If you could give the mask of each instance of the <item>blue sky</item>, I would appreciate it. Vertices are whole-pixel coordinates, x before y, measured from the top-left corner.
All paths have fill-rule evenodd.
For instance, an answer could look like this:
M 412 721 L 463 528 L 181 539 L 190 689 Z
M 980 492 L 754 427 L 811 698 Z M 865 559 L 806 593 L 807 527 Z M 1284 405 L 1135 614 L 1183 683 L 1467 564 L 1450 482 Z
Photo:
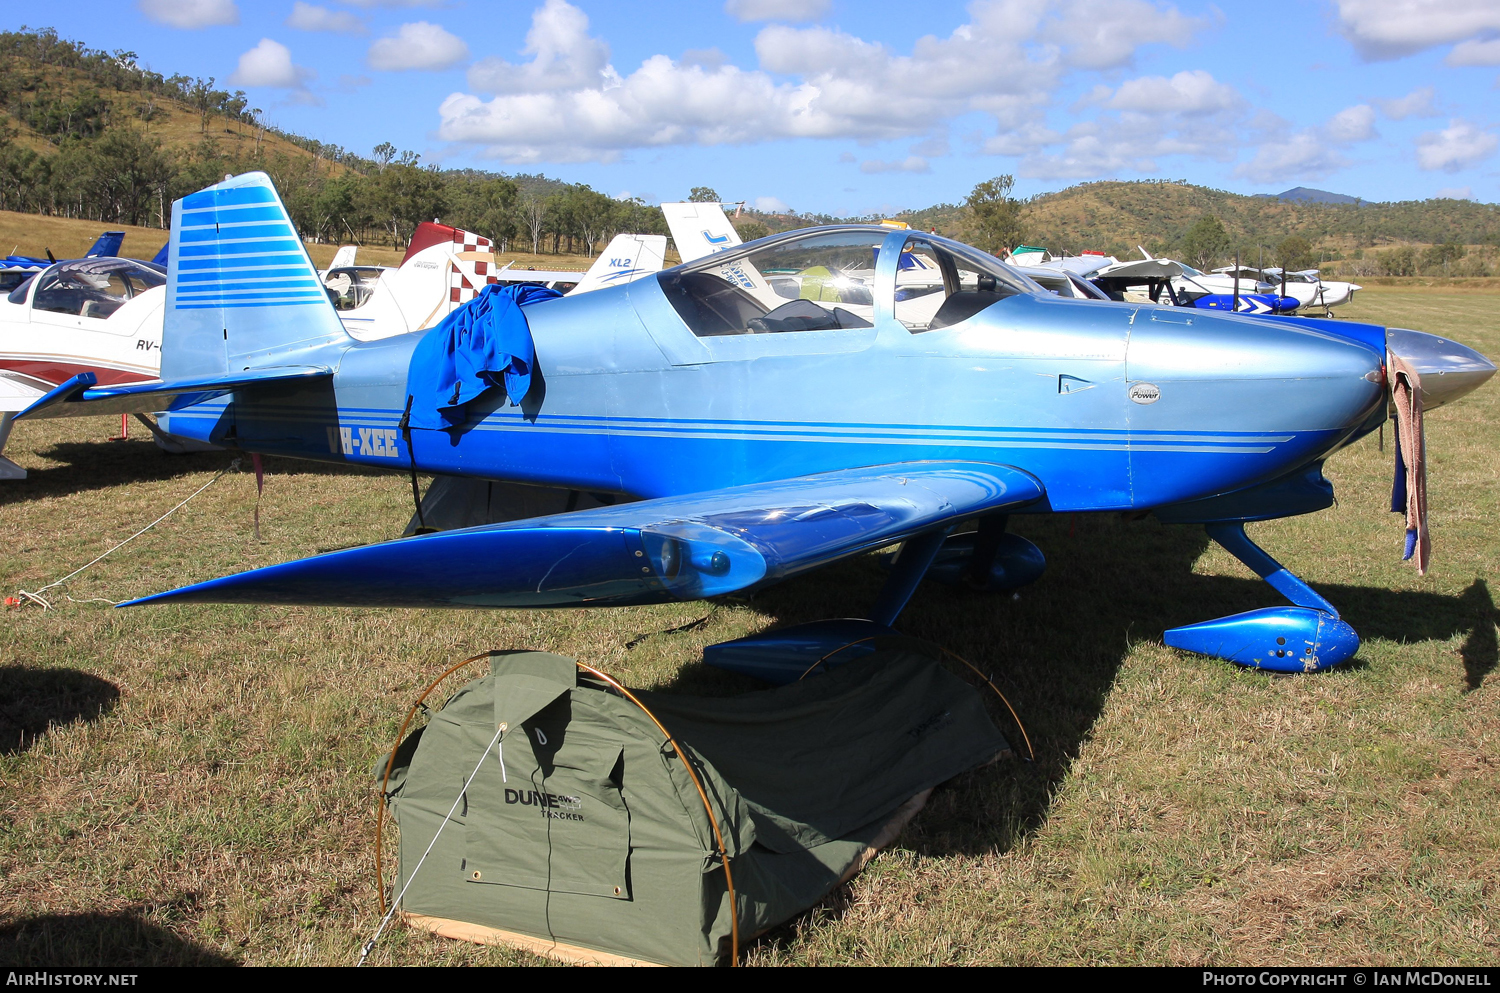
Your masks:
M 1447 196 L 1500 200 L 1500 3 L 1495 0 L 1332 0 L 1223 5 L 1157 0 L 979 0 L 966 4 L 911 0 L 707 0 L 634 4 L 588 0 L 75 0 L 69 4 L 7 4 L 6 26 L 50 27 L 93 48 L 132 50 L 152 70 L 207 77 L 241 90 L 278 126 L 366 153 L 385 140 L 445 165 L 537 172 L 652 201 L 684 198 L 692 185 L 712 185 L 724 198 L 845 216 L 960 200 L 977 181 L 1012 172 L 1023 195 L 1095 179 L 1173 178 L 1249 194 L 1309 185 L 1380 201 Z

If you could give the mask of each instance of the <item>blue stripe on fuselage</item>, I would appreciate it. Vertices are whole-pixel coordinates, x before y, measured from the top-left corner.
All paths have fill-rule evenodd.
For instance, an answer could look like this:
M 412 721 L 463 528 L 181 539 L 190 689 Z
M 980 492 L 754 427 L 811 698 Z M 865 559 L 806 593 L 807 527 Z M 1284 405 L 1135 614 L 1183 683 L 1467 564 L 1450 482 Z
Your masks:
M 1129 509 L 1170 503 L 1245 484 L 1246 478 L 1284 471 L 1287 465 L 1316 456 L 1337 441 L 1338 431 L 1264 433 L 879 424 L 850 422 L 734 421 L 560 415 L 526 421 L 519 412 L 494 411 L 452 443 L 447 433 L 416 431 L 419 467 L 426 472 L 466 475 L 482 465 L 488 474 L 539 484 L 615 490 L 658 496 L 825 471 L 850 465 L 951 458 L 993 461 L 1022 467 L 1048 484 L 1050 510 Z M 237 432 L 244 447 L 276 454 L 405 470 L 410 456 L 397 430 L 401 411 L 377 408 L 321 409 L 300 405 L 241 406 L 236 411 Z M 386 433 L 376 455 L 332 450 L 328 431 L 342 428 Z M 193 409 L 171 415 L 174 423 L 208 430 L 220 421 L 221 411 Z

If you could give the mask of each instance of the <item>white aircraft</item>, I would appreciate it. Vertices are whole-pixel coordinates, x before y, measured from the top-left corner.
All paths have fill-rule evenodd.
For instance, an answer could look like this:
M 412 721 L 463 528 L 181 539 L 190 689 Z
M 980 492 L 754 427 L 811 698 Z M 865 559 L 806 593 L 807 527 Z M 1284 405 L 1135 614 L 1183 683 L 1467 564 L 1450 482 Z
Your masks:
M 623 234 L 616 236 L 587 271 L 516 269 L 513 263 L 498 267 L 490 239 L 437 222 L 419 224 L 399 268 L 354 265 L 352 248 L 345 246 L 323 279 L 346 330 L 359 340 L 373 340 L 436 326 L 450 312 L 475 297 L 485 285 L 505 283 L 537 283 L 570 294 L 584 293 L 601 287 L 623 283 L 660 271 L 664 263 L 666 236 Z
M 78 372 L 93 371 L 102 385 L 117 385 L 155 379 L 159 370 L 165 274 L 156 267 L 136 260 L 107 256 L 65 261 L 49 265 L 20 282 L 0 302 L 0 452 L 9 436 L 11 416 Z M 25 470 L 0 456 L 0 480 L 25 478 Z
M 1285 282 L 1284 295 L 1296 298 L 1300 302 L 1299 310 L 1313 311 L 1322 310 L 1326 316 L 1332 317 L 1332 308 L 1349 302 L 1356 291 L 1363 288 L 1351 282 L 1323 280 L 1318 269 L 1285 272 Z M 1266 279 L 1280 287 L 1284 272 L 1279 268 L 1269 268 L 1264 271 Z
M 743 242 L 719 203 L 685 202 L 661 203 L 661 208 L 669 227 L 673 241 L 684 264 L 739 246 Z

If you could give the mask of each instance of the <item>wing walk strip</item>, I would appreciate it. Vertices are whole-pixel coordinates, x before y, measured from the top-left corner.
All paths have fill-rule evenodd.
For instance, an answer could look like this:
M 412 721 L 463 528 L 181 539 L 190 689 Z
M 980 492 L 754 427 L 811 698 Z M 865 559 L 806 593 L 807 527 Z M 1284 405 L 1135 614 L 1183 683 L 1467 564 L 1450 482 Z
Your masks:
M 1296 438 L 1296 434 L 1259 434 L 1078 431 L 1038 428 L 971 428 L 945 431 L 905 426 L 761 422 L 757 424 L 705 421 L 674 422 L 646 419 L 620 419 L 559 416 L 532 423 L 517 416 L 506 415 L 483 422 L 470 430 L 490 432 L 520 432 L 571 435 L 614 435 L 622 437 L 849 444 L 898 444 L 925 447 L 996 448 L 1048 448 L 1079 450 L 1229 454 L 1265 454 Z M 339 426 L 393 428 L 400 422 L 394 411 L 345 409 L 340 412 Z M 327 418 L 326 411 L 301 415 L 287 409 L 264 410 L 245 408 L 254 419 L 270 423 L 297 424 Z

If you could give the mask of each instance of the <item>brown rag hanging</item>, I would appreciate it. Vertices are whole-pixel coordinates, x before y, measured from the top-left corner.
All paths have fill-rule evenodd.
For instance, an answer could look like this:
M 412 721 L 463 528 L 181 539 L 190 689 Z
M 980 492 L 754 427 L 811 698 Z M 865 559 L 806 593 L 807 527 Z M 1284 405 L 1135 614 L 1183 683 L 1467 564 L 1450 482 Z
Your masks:
M 1396 416 L 1398 462 L 1404 464 L 1405 511 L 1407 530 L 1406 552 L 1404 558 L 1413 559 L 1419 576 L 1425 576 L 1430 559 L 1431 543 L 1428 530 L 1425 449 L 1421 386 L 1419 374 L 1398 355 L 1389 352 L 1391 394 Z

